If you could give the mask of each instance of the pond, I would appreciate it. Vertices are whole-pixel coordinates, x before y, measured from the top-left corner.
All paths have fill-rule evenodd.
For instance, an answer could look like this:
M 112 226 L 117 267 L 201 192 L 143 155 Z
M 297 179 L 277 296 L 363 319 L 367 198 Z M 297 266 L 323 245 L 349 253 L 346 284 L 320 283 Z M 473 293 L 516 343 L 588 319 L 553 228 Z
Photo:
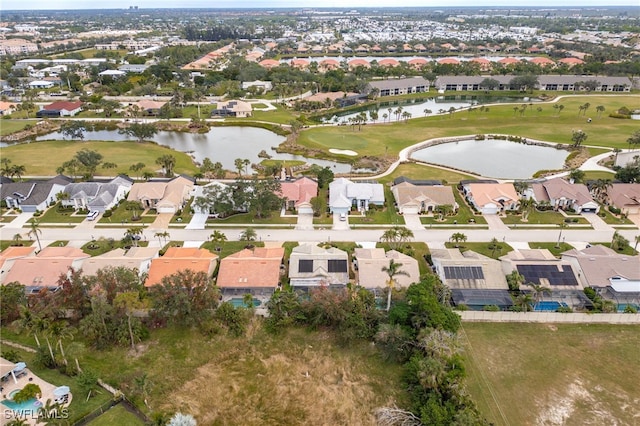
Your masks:
M 562 169 L 569 152 L 549 146 L 528 145 L 504 140 L 469 140 L 447 143 L 427 147 L 416 151 L 410 156 L 414 159 L 467 171 L 486 177 L 510 179 L 524 179 L 531 178 L 538 170 L 551 170 Z
M 529 103 L 538 102 L 540 100 L 526 97 L 501 97 L 481 95 L 443 95 L 434 97 L 387 101 L 381 100 L 374 105 L 366 107 L 356 108 L 336 114 L 334 116 L 325 118 L 324 122 L 347 122 L 349 118 L 355 117 L 361 112 L 367 112 L 373 110 L 378 111 L 378 118 L 377 122 L 384 122 L 384 113 L 388 116 L 386 121 L 397 121 L 403 118 L 393 112 L 400 106 L 403 112 L 408 112 L 415 118 L 435 115 L 447 112 L 452 108 L 456 110 L 477 105 L 504 103 Z M 425 110 L 432 111 L 426 113 Z M 368 122 L 372 122 L 368 118 Z
M 157 133 L 153 140 L 159 144 L 179 151 L 188 153 L 197 161 L 201 163 L 206 156 L 214 162 L 221 162 L 224 168 L 231 171 L 235 170 L 234 160 L 239 158 L 247 159 L 256 164 L 263 160 L 258 155 L 263 149 L 274 159 L 284 161 L 296 160 L 317 164 L 323 167 L 329 167 L 336 173 L 351 173 L 351 164 L 339 163 L 326 160 L 306 158 L 302 156 L 275 152 L 271 147 L 276 147 L 283 142 L 285 138 L 265 129 L 245 126 L 231 126 L 227 127 L 213 127 L 207 134 L 195 134 L 191 133 L 162 131 Z M 112 130 L 85 132 L 85 140 L 116 141 L 130 140 L 131 138 Z M 66 139 L 60 132 L 54 132 L 37 138 L 38 141 Z

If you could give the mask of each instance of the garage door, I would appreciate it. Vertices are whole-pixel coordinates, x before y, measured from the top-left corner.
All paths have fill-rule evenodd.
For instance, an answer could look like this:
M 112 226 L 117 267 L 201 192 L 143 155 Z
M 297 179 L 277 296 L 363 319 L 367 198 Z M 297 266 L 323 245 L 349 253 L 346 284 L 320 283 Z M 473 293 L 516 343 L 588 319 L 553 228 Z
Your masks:
M 418 207 L 416 206 L 408 206 L 402 208 L 402 213 L 405 214 L 414 214 L 414 215 L 419 213 L 418 211 Z

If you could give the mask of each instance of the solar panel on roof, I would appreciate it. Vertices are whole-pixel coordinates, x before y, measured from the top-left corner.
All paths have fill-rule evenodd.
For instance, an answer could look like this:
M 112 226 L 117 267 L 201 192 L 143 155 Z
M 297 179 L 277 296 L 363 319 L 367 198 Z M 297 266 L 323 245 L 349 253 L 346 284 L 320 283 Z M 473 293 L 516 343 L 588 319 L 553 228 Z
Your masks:
M 444 269 L 445 279 L 460 279 L 475 280 L 484 279 L 484 275 L 481 267 L 477 266 L 445 266 Z
M 531 282 L 535 284 L 541 284 L 541 279 L 546 279 L 551 286 L 577 286 L 578 282 L 570 265 L 517 265 L 516 268 L 520 274 L 525 277 L 525 282 Z
M 313 272 L 313 260 L 301 259 L 299 261 L 298 267 L 298 271 L 306 273 Z

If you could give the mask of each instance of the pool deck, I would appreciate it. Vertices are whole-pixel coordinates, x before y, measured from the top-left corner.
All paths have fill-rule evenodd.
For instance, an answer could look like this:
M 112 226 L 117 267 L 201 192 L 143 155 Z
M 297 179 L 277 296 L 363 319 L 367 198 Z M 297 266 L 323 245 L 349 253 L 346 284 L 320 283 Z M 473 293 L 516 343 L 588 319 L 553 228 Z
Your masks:
M 53 393 L 57 386 L 51 384 L 45 381 L 34 374 L 27 368 L 27 374 L 23 375 L 17 379 L 17 384 L 10 375 L 7 380 L 1 383 L 2 389 L 2 399 L 5 400 L 8 395 L 13 391 L 22 389 L 27 384 L 32 383 L 38 385 L 42 391 L 42 395 L 39 401 L 44 405 L 49 398 L 52 402 L 56 399 Z M 16 418 L 12 416 L 12 410 L 4 405 L 0 403 L 0 410 L 3 410 L 0 414 L 0 425 L 4 426 Z M 37 412 L 32 415 L 28 414 L 26 418 L 28 425 L 36 425 L 37 421 Z M 69 399 L 66 407 L 71 401 L 73 395 L 69 394 Z

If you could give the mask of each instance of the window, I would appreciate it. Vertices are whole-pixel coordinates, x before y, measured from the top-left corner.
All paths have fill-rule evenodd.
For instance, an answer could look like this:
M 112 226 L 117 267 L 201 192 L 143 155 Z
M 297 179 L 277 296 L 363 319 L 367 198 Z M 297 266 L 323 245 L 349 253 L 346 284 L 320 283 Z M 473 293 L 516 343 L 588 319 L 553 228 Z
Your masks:
M 301 272 L 307 273 L 313 271 L 313 260 L 309 260 L 301 259 L 299 261 L 298 267 L 298 271 Z
M 328 272 L 333 273 L 345 273 L 348 271 L 347 268 L 347 260 L 328 260 Z

